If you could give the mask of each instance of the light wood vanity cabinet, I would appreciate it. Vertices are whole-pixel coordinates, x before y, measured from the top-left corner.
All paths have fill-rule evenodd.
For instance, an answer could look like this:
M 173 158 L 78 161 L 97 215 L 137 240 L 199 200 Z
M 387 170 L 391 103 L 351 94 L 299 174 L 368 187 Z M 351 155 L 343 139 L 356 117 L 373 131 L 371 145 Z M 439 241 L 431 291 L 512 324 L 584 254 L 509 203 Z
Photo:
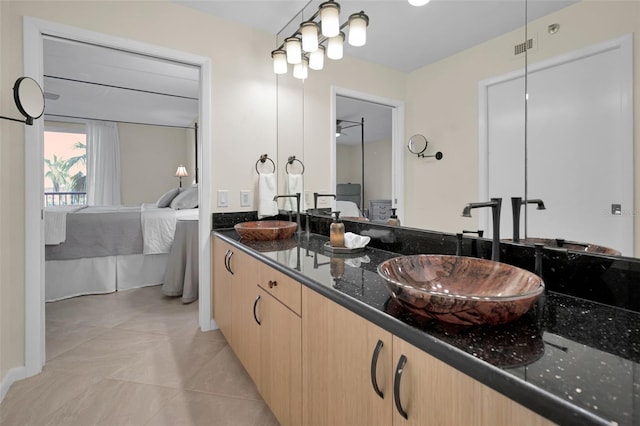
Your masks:
M 213 238 L 212 263 L 213 275 L 212 298 L 213 316 L 219 328 L 229 343 L 232 341 L 231 320 L 232 311 L 231 307 L 233 283 L 235 280 L 235 274 L 229 265 L 229 259 L 234 251 L 231 246 L 218 238 Z
M 392 373 L 392 335 L 388 332 L 310 289 L 303 288 L 302 308 L 303 328 L 303 424 L 332 426 L 341 425 L 392 425 L 392 406 L 390 402 L 393 394 Z M 379 390 L 383 398 L 375 391 L 374 386 Z
M 430 355 L 308 288 L 303 288 L 303 423 L 310 425 L 423 425 L 427 424 L 442 425 L 548 425 L 553 424 L 542 417 Z M 399 367 L 400 358 L 406 361 Z M 398 393 L 394 388 L 397 381 Z M 406 412 L 406 419 L 400 412 Z
M 282 425 L 350 425 L 483 425 L 522 424 L 540 426 L 553 424 L 544 418 L 318 293 L 245 253 L 214 237 L 213 246 L 213 297 L 214 317 L 234 351 L 251 376 L 269 407 Z M 398 365 L 402 358 L 405 365 Z
M 406 420 L 400 413 L 398 408 L 394 407 L 394 425 L 424 425 L 427 418 L 429 424 L 448 425 L 523 425 L 534 426 L 553 425 L 550 421 L 468 376 L 398 337 L 393 336 L 394 376 L 399 374 L 399 402 L 401 409 L 407 413 Z M 402 372 L 398 374 L 398 362 L 403 355 L 407 360 L 402 368 Z
M 282 425 L 300 425 L 302 408 L 301 331 L 300 307 L 301 303 L 301 284 L 284 275 L 249 255 L 235 248 L 218 238 L 213 238 L 213 315 L 225 337 L 276 417 Z

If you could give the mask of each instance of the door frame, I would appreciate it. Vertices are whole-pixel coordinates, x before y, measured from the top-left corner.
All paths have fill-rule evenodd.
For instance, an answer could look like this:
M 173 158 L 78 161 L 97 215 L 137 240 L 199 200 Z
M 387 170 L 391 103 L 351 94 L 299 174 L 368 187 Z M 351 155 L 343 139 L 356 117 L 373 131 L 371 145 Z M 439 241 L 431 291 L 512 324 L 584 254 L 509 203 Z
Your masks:
M 24 74 L 33 78 L 43 87 L 43 36 L 47 35 L 70 39 L 189 64 L 200 68 L 199 119 L 199 165 L 200 177 L 198 187 L 200 200 L 210 201 L 211 186 L 210 159 L 211 151 L 211 62 L 210 58 L 107 34 L 95 32 L 26 16 L 23 20 L 24 51 Z M 44 256 L 43 189 L 43 140 L 44 120 L 35 120 L 33 126 L 25 126 L 25 377 L 31 376 L 39 373 L 46 362 L 45 345 Z M 199 207 L 199 322 L 202 332 L 218 328 L 212 317 L 211 300 L 211 264 L 210 229 L 211 205 L 204 201 Z
M 331 86 L 330 119 L 330 128 L 334 130 L 336 121 L 336 96 L 340 96 L 371 103 L 375 103 L 392 109 L 392 203 L 398 210 L 397 215 L 401 222 L 404 222 L 404 180 L 403 163 L 405 108 L 404 101 L 383 97 L 336 86 Z M 335 192 L 337 181 L 336 173 L 337 169 L 336 160 L 337 147 L 335 131 L 331 130 L 330 175 L 330 183 L 331 187 Z M 361 206 L 363 210 L 366 206 Z

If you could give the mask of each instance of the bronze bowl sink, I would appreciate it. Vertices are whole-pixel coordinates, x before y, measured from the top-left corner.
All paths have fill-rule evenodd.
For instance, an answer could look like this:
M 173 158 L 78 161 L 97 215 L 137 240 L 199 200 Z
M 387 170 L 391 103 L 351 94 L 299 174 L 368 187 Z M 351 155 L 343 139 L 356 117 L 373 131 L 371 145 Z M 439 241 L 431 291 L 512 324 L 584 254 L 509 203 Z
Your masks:
M 295 222 L 275 220 L 268 220 L 264 221 L 254 221 L 238 223 L 234 227 L 236 231 L 242 239 L 250 241 L 265 241 L 285 239 L 290 239 L 297 229 L 297 225 Z
M 484 259 L 458 256 L 422 255 L 402 256 L 390 259 L 380 264 L 376 270 L 384 278 L 387 288 L 393 298 L 406 309 L 416 314 L 446 322 L 466 325 L 489 324 L 493 325 L 507 323 L 520 317 L 530 309 L 544 290 L 544 283 L 540 277 L 528 271 L 506 264 Z
M 558 248 L 562 248 L 575 251 L 580 251 L 588 253 L 593 253 L 617 256 L 621 255 L 621 252 L 612 248 L 607 247 L 594 244 L 580 242 L 561 239 L 547 238 L 527 238 L 525 239 L 520 239 L 519 243 L 528 244 L 542 244 L 547 247 Z

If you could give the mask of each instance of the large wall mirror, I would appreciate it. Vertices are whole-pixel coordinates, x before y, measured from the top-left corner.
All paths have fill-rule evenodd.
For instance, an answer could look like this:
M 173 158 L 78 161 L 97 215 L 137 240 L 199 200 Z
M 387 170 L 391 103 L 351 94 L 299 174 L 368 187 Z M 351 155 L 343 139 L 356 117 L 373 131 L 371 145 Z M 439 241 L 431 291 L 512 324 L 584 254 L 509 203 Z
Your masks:
M 627 223 L 622 232 L 633 236 L 618 248 L 624 256 L 632 256 L 640 241 L 634 228 L 634 196 L 632 151 L 625 148 L 612 154 L 608 165 L 598 159 L 598 153 L 608 151 L 613 132 L 619 132 L 633 148 L 633 134 L 617 126 L 601 127 L 596 136 L 600 146 L 580 149 L 559 147 L 563 137 L 555 138 L 556 147 L 551 151 L 536 141 L 550 141 L 548 119 L 560 117 L 561 112 L 573 109 L 570 104 L 545 103 L 548 85 L 540 83 L 541 67 L 564 56 L 605 44 L 635 33 L 623 48 L 632 51 L 632 58 L 615 57 L 623 68 L 632 60 L 631 90 L 638 91 L 640 15 L 639 2 L 619 1 L 550 1 L 528 0 L 504 2 L 441 2 L 433 0 L 426 6 L 412 11 L 426 27 L 436 17 L 441 34 L 432 41 L 436 51 L 450 40 L 469 38 L 470 30 L 454 31 L 472 7 L 491 4 L 494 17 L 508 16 L 519 21 L 518 25 L 490 36 L 416 69 L 389 73 L 389 79 L 372 61 L 370 74 L 362 73 L 352 85 L 345 80 L 355 67 L 353 63 L 331 63 L 325 70 L 311 73 L 306 81 L 279 85 L 284 80 L 279 76 L 278 100 L 282 106 L 284 96 L 290 96 L 303 118 L 294 132 L 303 137 L 285 140 L 281 122 L 284 116 L 291 121 L 293 112 L 285 112 L 279 107 L 279 153 L 293 151 L 294 139 L 303 155 L 307 152 L 307 191 L 334 191 L 326 174 L 337 172 L 330 169 L 330 138 L 336 124 L 331 108 L 330 92 L 334 85 L 389 98 L 401 98 L 405 103 L 404 133 L 407 137 L 417 133 L 425 135 L 434 150 L 445 152 L 443 161 L 419 158 L 405 150 L 403 165 L 405 207 L 403 225 L 453 233 L 466 229 L 491 229 L 487 219 L 480 212 L 471 219 L 460 217 L 464 204 L 492 196 L 503 196 L 501 236 L 510 239 L 513 227 L 509 197 L 543 198 L 547 209 L 539 212 L 533 204 L 522 210 L 520 236 L 559 238 L 609 246 L 618 244 L 599 235 L 582 231 L 602 228 L 598 221 L 606 219 Z M 487 138 L 487 124 L 503 126 L 510 144 L 503 152 L 511 167 L 505 180 L 491 168 L 497 159 L 481 158 L 480 146 Z M 412 24 L 392 13 L 377 15 L 377 5 L 390 2 L 347 2 L 342 7 L 347 11 L 363 8 L 371 18 L 368 43 L 379 41 L 376 32 Z M 504 115 L 489 122 L 482 108 L 481 85 L 484 81 L 494 89 L 514 92 L 513 107 L 505 109 Z M 608 195 L 599 205 L 592 203 L 595 182 L 599 182 L 596 172 L 615 176 L 629 183 L 631 196 L 616 193 L 618 186 L 599 185 L 596 191 Z M 635 101 L 635 114 L 631 108 L 624 118 L 632 124 L 639 121 L 638 93 L 624 93 L 619 87 L 617 100 Z M 605 102 L 606 87 L 591 94 L 596 98 L 581 98 L 580 103 L 594 105 Z M 501 194 L 492 194 L 489 179 L 501 179 L 509 185 Z M 585 182 L 581 190 L 562 186 L 568 176 L 577 177 L 575 185 Z M 576 115 L 584 122 L 592 122 L 590 114 L 602 115 L 602 109 Z M 556 216 L 560 210 L 573 219 L 564 226 Z M 577 213 L 567 208 L 576 205 L 577 198 L 588 201 Z M 406 46 L 399 51 L 406 56 L 415 55 L 415 47 Z M 582 77 L 582 68 L 567 71 L 578 80 Z M 585 150 L 595 155 L 596 159 L 582 161 Z M 529 95 L 526 119 L 524 95 L 527 84 Z M 526 38 L 531 40 L 527 51 L 520 45 Z M 500 86 L 491 84 L 501 79 L 512 84 Z M 544 192 L 551 187 L 557 188 L 560 195 Z M 476 19 L 495 29 L 495 22 Z M 581 121 L 570 123 L 569 128 L 580 128 Z M 363 116 L 352 110 L 353 117 Z M 345 49 L 345 55 L 356 54 Z

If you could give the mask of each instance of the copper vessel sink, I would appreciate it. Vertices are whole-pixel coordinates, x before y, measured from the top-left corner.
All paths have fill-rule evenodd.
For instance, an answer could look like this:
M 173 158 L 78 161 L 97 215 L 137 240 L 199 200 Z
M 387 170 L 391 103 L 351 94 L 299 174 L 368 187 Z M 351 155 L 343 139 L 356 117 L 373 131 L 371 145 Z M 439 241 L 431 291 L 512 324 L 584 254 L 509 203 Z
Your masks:
M 263 241 L 283 239 L 288 239 L 292 237 L 297 228 L 297 224 L 295 222 L 275 220 L 268 220 L 266 221 L 254 221 L 239 223 L 234 226 L 235 229 L 242 239 L 252 241 Z
M 544 283 L 540 277 L 526 270 L 502 263 L 489 260 L 458 256 L 438 255 L 413 255 L 393 258 L 381 263 L 376 270 L 384 278 L 388 290 L 398 303 L 413 313 L 446 322 L 466 325 L 507 323 L 520 317 L 530 309 L 544 290 Z
M 525 239 L 520 239 L 519 243 L 528 244 L 542 244 L 547 247 L 558 248 L 562 248 L 575 251 L 580 251 L 588 253 L 594 253 L 617 256 L 622 255 L 620 251 L 607 247 L 598 245 L 561 239 L 545 238 L 527 238 Z

